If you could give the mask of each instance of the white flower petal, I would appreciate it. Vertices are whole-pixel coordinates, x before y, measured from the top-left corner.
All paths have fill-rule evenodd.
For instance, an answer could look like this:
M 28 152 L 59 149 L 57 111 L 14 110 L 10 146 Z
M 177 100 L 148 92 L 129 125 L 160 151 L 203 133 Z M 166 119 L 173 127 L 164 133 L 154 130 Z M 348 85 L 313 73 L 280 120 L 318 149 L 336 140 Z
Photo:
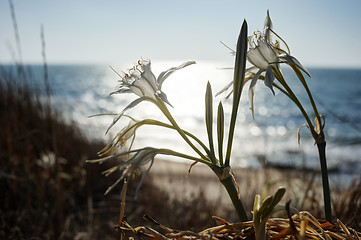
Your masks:
M 272 85 L 275 79 L 275 76 L 273 72 L 272 65 L 269 65 L 266 71 L 265 80 L 265 85 L 270 88 L 273 94 L 275 95 L 275 93 L 273 89 L 273 86 Z
M 271 40 L 270 29 L 273 29 L 273 25 L 271 19 L 269 15 L 269 10 L 267 10 L 267 15 L 265 19 L 264 26 L 264 33 L 266 37 L 267 41 L 271 42 L 272 38 Z
M 155 97 L 155 93 L 157 89 L 158 88 L 154 88 L 154 86 L 149 82 L 145 78 L 141 77 L 130 86 L 129 87 L 134 93 L 141 97 L 144 96 L 150 97 L 154 99 Z
M 310 77 L 311 77 L 310 73 L 308 72 L 296 58 L 288 54 L 284 54 L 284 55 L 279 56 L 279 58 L 285 60 L 287 62 L 295 65 L 304 72 Z
M 111 92 L 109 95 L 117 94 L 122 93 L 132 93 L 133 91 L 128 88 L 130 87 L 123 85 L 125 84 L 121 83 L 120 84 L 115 91 Z
M 172 107 L 173 107 L 168 100 L 167 96 L 164 92 L 160 91 L 157 91 L 156 94 L 156 96 L 162 100 L 162 101 L 166 103 Z
M 182 64 L 177 67 L 174 67 L 162 72 L 158 77 L 157 80 L 158 86 L 158 90 L 160 90 L 163 83 L 171 74 L 177 70 L 181 69 L 188 66 L 197 63 L 194 61 L 188 61 Z
M 255 85 L 261 73 L 265 71 L 262 69 L 260 69 L 254 76 L 252 79 L 250 86 L 250 88 L 253 88 Z
M 150 154 L 154 151 L 153 148 L 144 148 L 136 153 L 130 160 L 128 160 L 129 163 L 127 164 L 131 165 L 131 168 L 134 169 L 141 167 L 143 165 L 144 165 L 150 161 L 151 159 L 149 154 Z
M 230 88 L 233 84 L 233 79 L 232 81 L 228 83 L 225 87 L 218 92 L 217 92 L 215 96 L 217 97 L 219 95 L 227 90 L 229 89 L 227 88 Z
M 259 48 L 253 48 L 248 51 L 247 56 L 248 61 L 255 66 L 261 69 L 266 69 L 268 65 L 268 63 L 264 58 L 258 49 Z
M 155 91 L 157 89 L 157 85 L 156 78 L 152 72 L 151 69 L 151 63 L 149 59 L 149 61 L 143 60 L 141 66 L 141 67 L 143 71 L 141 74 L 141 77 L 143 77 Z
M 278 62 L 278 58 L 277 55 L 270 45 L 265 41 L 264 40 L 260 40 L 258 43 L 258 48 L 257 48 L 267 63 L 267 64 L 274 63 Z
M 264 72 L 264 70 L 260 69 L 254 76 L 252 79 L 249 89 L 249 95 L 248 93 L 249 101 L 249 105 L 252 116 L 254 119 L 254 106 L 253 102 L 254 92 L 255 85 L 258 79 L 262 72 Z
M 264 37 L 260 37 L 258 40 L 258 45 L 254 48 L 249 49 L 247 53 L 247 57 L 248 61 L 258 68 L 266 70 L 269 64 L 276 63 L 278 62 L 278 58 L 277 55 L 269 44 L 266 42 Z
M 113 120 L 111 124 L 106 131 L 106 135 L 108 132 L 115 123 L 123 116 L 126 111 L 134 107 L 140 103 L 141 102 L 148 99 L 148 97 L 141 97 L 133 101 L 127 106 L 123 109 L 123 111 L 116 116 Z
M 134 120 L 130 120 L 128 124 L 128 125 L 121 129 L 121 130 L 118 134 L 117 144 L 120 144 L 121 147 L 125 146 L 126 142 L 135 135 L 136 129 L 137 131 L 137 126 L 138 122 Z
M 217 92 L 215 96 L 216 96 L 216 97 L 230 88 L 233 84 L 233 80 L 227 84 L 224 88 Z M 249 67 L 251 68 L 247 68 L 245 74 L 246 74 L 245 77 L 245 83 L 248 80 L 250 80 L 246 78 L 249 77 L 250 74 L 252 74 L 251 70 L 252 71 L 257 69 L 257 68 L 253 66 Z

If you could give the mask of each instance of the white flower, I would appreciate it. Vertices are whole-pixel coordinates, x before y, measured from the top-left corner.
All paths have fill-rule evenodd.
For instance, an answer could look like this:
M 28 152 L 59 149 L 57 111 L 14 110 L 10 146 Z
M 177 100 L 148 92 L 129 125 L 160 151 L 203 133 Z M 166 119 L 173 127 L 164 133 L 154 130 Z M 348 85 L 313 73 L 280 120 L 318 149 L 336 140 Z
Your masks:
M 272 22 L 269 16 L 269 12 L 267 10 L 267 15 L 264 24 L 263 32 L 255 31 L 254 34 L 248 37 L 248 42 L 247 61 L 253 65 L 246 70 L 244 83 L 252 79 L 249 90 L 249 94 L 251 109 L 253 109 L 253 100 L 254 88 L 257 80 L 261 78 L 264 79 L 265 85 L 270 88 L 273 93 L 274 93 L 272 85 L 275 79 L 274 71 L 276 70 L 280 72 L 279 65 L 280 63 L 284 63 L 295 66 L 305 72 L 309 77 L 310 75 L 308 72 L 297 59 L 289 54 L 289 49 L 287 45 L 272 29 Z M 280 42 L 277 40 L 273 42 L 272 40 L 273 34 L 286 45 L 287 51 L 283 50 L 280 46 Z M 233 85 L 233 81 L 228 84 L 220 91 L 216 94 L 218 95 L 226 90 Z M 225 46 L 231 50 L 233 55 L 237 53 L 225 45 Z M 265 76 L 261 75 L 265 72 Z
M 118 170 L 122 172 L 122 174 L 118 180 L 106 190 L 105 195 L 107 194 L 118 184 L 125 178 L 132 178 L 137 177 L 140 173 L 140 168 L 150 162 L 152 162 L 151 163 L 146 172 L 143 176 L 138 185 L 136 191 L 136 196 L 139 190 L 139 189 L 150 170 L 153 164 L 155 156 L 157 155 L 159 150 L 155 148 L 147 147 L 136 151 L 138 152 L 136 152 L 129 160 L 123 162 L 116 166 L 109 169 L 104 172 L 107 176 L 114 172 Z M 113 159 L 116 156 L 112 156 Z
M 273 93 L 274 93 L 272 86 L 275 76 L 273 71 L 277 68 L 279 72 L 279 63 L 285 63 L 294 65 L 303 71 L 310 76 L 308 72 L 302 65 L 298 60 L 289 54 L 289 50 L 287 45 L 272 29 L 272 22 L 269 16 L 269 12 L 267 10 L 267 15 L 265 21 L 263 33 L 256 31 L 253 36 L 248 37 L 249 49 L 246 56 L 248 60 L 255 68 L 252 69 L 258 68 L 259 69 L 252 79 L 250 86 L 250 93 L 253 94 L 253 89 L 262 72 L 266 72 L 265 77 L 265 85 L 270 88 Z M 286 46 L 288 51 L 281 49 L 279 41 L 272 42 L 272 36 L 273 34 L 281 40 Z
M 126 73 L 121 77 L 120 84 L 117 88 L 118 89 L 110 94 L 132 92 L 141 97 L 148 97 L 154 99 L 158 97 L 159 98 L 166 103 L 170 105 L 167 99 L 166 95 L 161 89 L 163 82 L 175 71 L 195 63 L 194 61 L 189 61 L 182 64 L 180 66 L 171 68 L 163 72 L 156 78 L 151 69 L 151 64 L 150 60 L 139 60 L 137 64 Z
M 124 127 L 117 135 L 118 138 L 117 143 L 124 147 L 126 143 L 128 140 L 129 139 L 135 136 L 135 134 L 137 127 L 138 121 L 132 119 L 127 126 Z
M 246 69 L 245 77 L 243 84 L 244 84 L 249 80 L 251 80 L 249 91 L 249 103 L 252 116 L 254 115 L 253 105 L 254 88 L 258 79 L 263 79 L 266 86 L 270 88 L 274 95 L 273 85 L 275 78 L 275 72 L 281 73 L 279 66 L 280 63 L 285 63 L 301 70 L 310 76 L 308 72 L 296 58 L 290 55 L 289 48 L 284 40 L 272 30 L 272 22 L 269 16 L 269 12 L 267 10 L 267 15 L 264 24 L 263 32 L 255 31 L 254 34 L 248 37 L 248 43 L 247 60 L 252 66 Z M 287 49 L 287 51 L 281 48 L 278 40 L 273 41 L 272 38 L 274 36 L 284 43 Z M 217 95 L 225 91 L 233 85 L 233 81 L 232 81 L 216 94 Z M 231 50 L 235 56 L 235 51 Z
M 249 45 L 249 49 L 247 53 L 247 58 L 250 63 L 255 67 L 259 69 L 252 79 L 250 86 L 250 89 L 253 89 L 261 73 L 266 72 L 265 79 L 265 85 L 269 87 L 273 91 L 272 85 L 275 78 L 273 71 L 273 68 L 278 68 L 279 59 L 277 55 L 270 45 L 266 40 L 266 35 L 258 31 L 254 33 L 254 35 L 249 37 L 248 40 Z M 248 70 L 252 70 L 256 68 L 252 68 Z
M 272 22 L 269 16 L 269 12 L 267 10 L 267 15 L 264 24 L 263 32 L 255 31 L 254 34 L 248 37 L 248 43 L 247 60 L 252 66 L 245 70 L 246 72 L 243 84 L 244 84 L 249 80 L 251 80 L 249 91 L 249 103 L 252 116 L 254 116 L 253 103 L 254 89 L 258 79 L 263 79 L 266 86 L 270 88 L 274 95 L 273 85 L 275 78 L 275 73 L 282 74 L 278 64 L 285 63 L 293 67 L 295 67 L 301 70 L 310 76 L 308 72 L 296 58 L 290 55 L 290 52 L 287 43 L 278 35 L 272 30 Z M 274 36 L 283 42 L 287 49 L 287 51 L 281 48 L 278 40 L 273 41 L 272 38 Z M 231 82 L 222 89 L 217 95 L 225 91 L 234 84 Z M 235 51 L 231 51 L 234 55 Z
M 115 124 L 124 113 L 126 111 L 134 107 L 141 102 L 145 100 L 152 101 L 156 101 L 159 99 L 171 106 L 167 98 L 167 96 L 162 90 L 162 85 L 165 80 L 174 72 L 195 63 L 195 61 L 189 61 L 184 63 L 177 67 L 174 67 L 162 72 L 157 78 L 155 76 L 151 70 L 151 64 L 150 60 L 139 60 L 136 65 L 129 70 L 128 73 L 124 73 L 123 76 L 118 74 L 121 78 L 119 81 L 120 83 L 115 91 L 110 94 L 125 93 L 133 93 L 139 96 L 136 100 L 132 101 L 125 109 L 114 118 L 112 123 L 109 127 L 107 131 Z

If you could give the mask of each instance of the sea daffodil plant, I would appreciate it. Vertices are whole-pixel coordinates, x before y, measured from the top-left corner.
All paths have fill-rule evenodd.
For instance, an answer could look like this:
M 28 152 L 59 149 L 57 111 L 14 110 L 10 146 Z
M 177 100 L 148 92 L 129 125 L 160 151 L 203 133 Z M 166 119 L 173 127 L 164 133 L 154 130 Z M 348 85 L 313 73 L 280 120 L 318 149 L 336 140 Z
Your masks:
M 290 50 L 287 44 L 273 29 L 273 25 L 268 10 L 267 15 L 265 20 L 263 32 L 257 31 L 251 36 L 248 37 L 249 47 L 247 53 L 247 59 L 251 66 L 246 71 L 246 77 L 243 83 L 244 85 L 247 81 L 251 81 L 249 88 L 249 104 L 252 115 L 254 118 L 254 106 L 253 101 L 256 82 L 260 79 L 264 81 L 265 85 L 274 93 L 273 86 L 290 98 L 300 110 L 308 124 L 302 125 L 298 130 L 298 142 L 299 136 L 300 128 L 307 126 L 318 147 L 322 176 L 323 190 L 324 198 L 325 216 L 328 221 L 332 220 L 331 204 L 325 148 L 326 146 L 325 136 L 323 131 L 324 125 L 324 118 L 318 111 L 310 90 L 304 77 L 302 71 L 310 77 L 310 74 L 295 57 L 290 54 Z M 305 90 L 308 96 L 314 115 L 315 121 L 315 125 L 312 123 L 311 118 L 283 76 L 280 66 L 283 63 L 288 65 L 293 69 Z M 218 94 L 224 92 L 232 85 L 228 84 Z M 286 49 L 281 48 L 281 41 Z M 278 82 L 275 82 L 276 78 Z

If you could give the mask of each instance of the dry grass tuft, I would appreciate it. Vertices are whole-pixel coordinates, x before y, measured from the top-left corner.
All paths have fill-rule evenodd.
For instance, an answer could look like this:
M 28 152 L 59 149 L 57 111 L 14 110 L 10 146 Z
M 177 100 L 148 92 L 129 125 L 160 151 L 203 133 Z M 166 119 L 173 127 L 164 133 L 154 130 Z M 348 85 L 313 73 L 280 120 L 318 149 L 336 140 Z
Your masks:
M 361 231 L 361 178 L 359 179 L 355 179 L 349 188 L 345 190 L 341 190 L 341 194 L 335 195 L 334 200 L 333 198 L 335 213 L 336 217 L 342 220 L 346 225 Z
M 99 183 L 89 177 L 90 172 L 97 175 L 101 172 L 93 166 L 85 166 L 84 162 L 86 158 L 96 157 L 96 151 L 104 144 L 95 141 L 89 142 L 75 125 L 65 123 L 61 117 L 50 108 L 50 99 L 41 97 L 45 95 L 32 76 L 31 71 L 22 65 L 0 67 L 0 188 L 1 192 L 0 205 L 0 239 L 10 238 L 19 239 L 37 237 L 44 239 L 61 237 L 66 226 L 66 221 L 79 217 L 78 213 L 87 206 L 87 200 L 93 189 L 104 189 L 104 183 Z
M 136 238 L 158 240 L 167 240 L 171 239 L 186 240 L 227 239 L 231 240 L 236 239 L 255 239 L 253 225 L 252 221 L 241 223 L 230 223 L 223 219 L 216 217 L 212 217 L 219 225 L 209 228 L 199 232 L 185 231 L 178 231 L 162 225 L 147 216 L 145 218 L 155 224 L 162 231 L 158 231 L 152 228 L 146 226 L 142 226 L 134 228 L 124 221 L 122 226 L 115 226 L 120 231 L 125 239 L 132 239 Z M 323 221 L 319 221 L 308 212 L 303 211 L 298 214 L 294 215 L 289 219 L 277 218 L 272 218 L 267 221 L 267 239 L 346 239 L 344 240 L 360 239 L 361 233 L 351 228 L 347 227 L 339 220 L 335 223 L 331 223 Z

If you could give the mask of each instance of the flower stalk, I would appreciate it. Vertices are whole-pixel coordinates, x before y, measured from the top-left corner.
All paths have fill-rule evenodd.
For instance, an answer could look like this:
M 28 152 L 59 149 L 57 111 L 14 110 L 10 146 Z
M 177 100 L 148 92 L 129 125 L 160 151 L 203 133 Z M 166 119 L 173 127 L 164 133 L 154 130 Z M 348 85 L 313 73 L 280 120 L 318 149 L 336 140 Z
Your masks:
M 201 158 L 205 160 L 208 159 L 195 145 L 191 142 L 184 132 L 178 125 L 176 121 L 171 114 L 166 106 L 163 101 L 159 100 L 155 102 L 157 103 L 156 104 L 162 112 L 167 118 L 170 122 L 174 128 L 174 129 L 178 131 L 178 132 L 181 136 L 186 142 Z
M 285 89 L 286 90 L 281 92 L 286 93 L 287 93 L 286 96 L 287 96 L 294 102 L 301 112 L 307 122 L 308 125 L 313 136 L 315 135 L 314 132 L 314 127 L 307 113 L 300 102 L 297 97 L 292 90 L 288 85 L 283 76 L 280 72 L 279 69 L 276 69 L 275 72 L 275 76 L 281 84 Z
M 323 192 L 324 204 L 324 209 L 325 219 L 330 222 L 332 222 L 332 214 L 330 192 L 328 174 L 327 162 L 326 157 L 326 145 L 325 136 L 323 132 L 323 128 L 321 122 L 321 118 L 318 112 L 317 107 L 313 99 L 312 95 L 304 78 L 300 70 L 293 66 L 292 67 L 300 80 L 306 91 L 313 110 L 316 117 L 315 122 L 315 126 L 320 126 L 318 130 L 312 123 L 309 116 L 296 96 L 291 89 L 287 84 L 282 75 L 278 71 L 275 75 L 283 87 L 285 87 L 286 91 L 282 91 L 293 101 L 300 110 L 304 117 L 307 122 L 307 125 L 316 143 L 319 155 L 320 165 L 321 171 Z
M 326 143 L 325 139 L 324 134 L 322 131 L 321 134 L 318 139 L 317 142 L 317 146 L 319 154 L 319 158 L 321 167 L 322 181 L 323 191 L 324 203 L 324 207 L 325 217 L 327 221 L 332 222 L 332 217 L 331 200 L 329 187 L 329 183 L 327 167 L 326 154 Z

